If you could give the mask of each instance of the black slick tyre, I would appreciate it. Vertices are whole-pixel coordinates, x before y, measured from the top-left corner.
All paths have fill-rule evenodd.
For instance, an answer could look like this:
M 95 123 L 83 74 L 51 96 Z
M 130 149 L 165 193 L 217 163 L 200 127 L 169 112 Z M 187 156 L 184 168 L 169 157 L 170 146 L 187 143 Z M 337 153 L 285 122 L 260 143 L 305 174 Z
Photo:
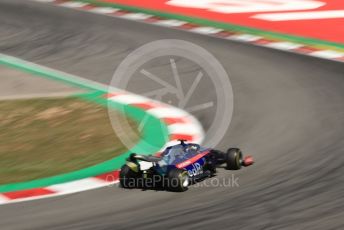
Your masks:
M 128 165 L 123 165 L 120 171 L 120 183 L 121 187 L 126 188 L 133 188 L 137 187 L 137 183 L 138 173 L 133 171 Z
M 226 168 L 230 170 L 238 170 L 241 168 L 242 164 L 242 153 L 240 149 L 236 148 L 230 148 L 225 154 Z
M 179 192 L 183 192 L 187 190 L 188 190 L 189 182 L 189 176 L 186 170 L 180 169 L 172 169 L 168 174 L 168 188 L 170 191 Z

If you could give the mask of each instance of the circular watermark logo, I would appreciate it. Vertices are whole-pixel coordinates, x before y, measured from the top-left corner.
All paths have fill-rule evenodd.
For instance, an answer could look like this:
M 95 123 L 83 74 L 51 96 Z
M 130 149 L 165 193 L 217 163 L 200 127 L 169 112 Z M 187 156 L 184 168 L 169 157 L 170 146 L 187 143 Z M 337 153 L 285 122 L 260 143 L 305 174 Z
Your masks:
M 205 131 L 204 145 L 210 147 L 215 147 L 222 139 L 226 133 L 232 119 L 233 107 L 233 92 L 229 77 L 221 64 L 213 55 L 203 48 L 187 41 L 172 39 L 165 39 L 152 42 L 144 45 L 133 51 L 123 60 L 114 73 L 111 83 L 111 87 L 118 88 L 151 98 L 181 109 L 191 114 L 199 120 Z M 121 117 L 113 113 L 110 108 L 109 115 L 114 130 L 123 143 L 128 147 L 132 147 L 137 139 L 135 137 L 145 125 L 145 119 L 141 120 L 136 128 L 129 124 Z

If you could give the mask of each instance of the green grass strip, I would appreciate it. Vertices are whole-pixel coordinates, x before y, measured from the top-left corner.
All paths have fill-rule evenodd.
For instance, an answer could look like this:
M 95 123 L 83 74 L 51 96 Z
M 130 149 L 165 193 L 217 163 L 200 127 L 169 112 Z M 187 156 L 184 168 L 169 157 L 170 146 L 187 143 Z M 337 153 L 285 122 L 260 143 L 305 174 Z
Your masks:
M 55 184 L 63 183 L 94 176 L 115 170 L 121 167 L 130 153 L 135 152 L 143 154 L 151 154 L 156 152 L 162 148 L 168 139 L 168 133 L 166 124 L 153 116 L 148 114 L 143 110 L 136 107 L 121 104 L 114 102 L 110 102 L 105 98 L 103 96 L 106 92 L 104 88 L 96 84 L 92 85 L 88 80 L 76 79 L 61 72 L 46 68 L 12 57 L 0 54 L 0 65 L 2 65 L 39 76 L 45 78 L 59 81 L 71 86 L 75 86 L 90 91 L 84 94 L 77 94 L 76 96 L 82 99 L 89 101 L 118 110 L 137 122 L 141 121 L 145 116 L 146 125 L 143 127 L 141 140 L 129 151 L 124 153 L 121 155 L 99 164 L 72 172 L 46 178 L 23 182 L 0 185 L 0 193 L 6 192 L 30 189 L 34 188 L 45 187 Z

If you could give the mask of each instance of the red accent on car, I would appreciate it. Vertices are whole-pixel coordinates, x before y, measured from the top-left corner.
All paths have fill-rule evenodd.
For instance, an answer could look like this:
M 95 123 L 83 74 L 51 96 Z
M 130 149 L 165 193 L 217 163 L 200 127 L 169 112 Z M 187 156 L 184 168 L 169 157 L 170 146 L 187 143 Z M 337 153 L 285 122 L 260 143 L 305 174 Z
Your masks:
M 189 165 L 195 162 L 209 153 L 209 151 L 205 151 L 205 152 L 200 153 L 193 157 L 187 160 L 177 164 L 176 167 L 179 168 L 184 168 Z
M 247 167 L 248 166 L 252 165 L 254 162 L 253 157 L 251 156 L 245 156 L 244 160 L 243 161 L 243 166 Z
M 160 157 L 161 157 L 162 153 L 163 152 L 157 152 L 155 155 L 155 156 Z

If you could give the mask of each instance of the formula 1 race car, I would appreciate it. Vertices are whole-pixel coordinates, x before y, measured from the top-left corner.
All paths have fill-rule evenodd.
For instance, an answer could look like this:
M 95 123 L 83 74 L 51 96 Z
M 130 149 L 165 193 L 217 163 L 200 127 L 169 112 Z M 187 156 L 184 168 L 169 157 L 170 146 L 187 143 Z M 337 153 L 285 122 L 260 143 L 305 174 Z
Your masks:
M 238 170 L 243 166 L 248 166 L 253 164 L 253 158 L 250 156 L 243 157 L 241 150 L 237 148 L 231 148 L 224 152 L 217 150 L 202 147 L 198 144 L 190 143 L 186 143 L 186 140 L 179 140 L 180 144 L 168 147 L 165 150 L 160 156 L 131 154 L 127 160 L 126 164 L 122 166 L 120 173 L 120 183 L 123 188 L 152 187 L 158 186 L 171 191 L 183 192 L 187 190 L 190 184 L 215 175 L 217 167 L 223 164 L 230 170 Z

